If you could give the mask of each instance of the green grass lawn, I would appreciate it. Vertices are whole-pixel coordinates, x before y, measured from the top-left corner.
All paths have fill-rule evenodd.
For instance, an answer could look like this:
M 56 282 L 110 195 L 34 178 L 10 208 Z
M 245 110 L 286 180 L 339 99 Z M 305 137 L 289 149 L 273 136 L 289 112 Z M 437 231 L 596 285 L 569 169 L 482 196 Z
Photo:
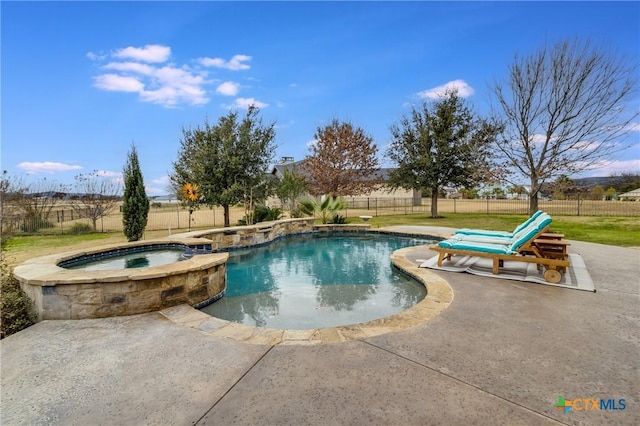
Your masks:
M 551 229 L 556 232 L 564 234 L 567 239 L 626 247 L 640 247 L 640 220 L 636 217 L 607 217 L 585 216 L 554 216 Z M 451 214 L 443 218 L 433 219 L 427 214 L 383 216 L 374 217 L 369 222 L 375 227 L 381 227 L 397 225 L 414 225 L 437 226 L 456 228 L 466 228 L 510 231 L 527 219 L 525 215 Z M 349 218 L 354 223 L 363 222 L 358 218 Z
M 551 227 L 553 231 L 564 234 L 566 239 L 627 247 L 640 247 L 640 219 L 633 217 L 555 216 Z M 16 257 L 18 263 L 23 259 L 59 251 L 69 250 L 110 243 L 124 242 L 126 240 L 122 233 L 96 233 L 76 235 L 50 235 L 20 236 L 9 239 L 3 248 L 7 255 Z M 369 223 L 374 227 L 383 227 L 397 225 L 416 225 L 439 226 L 455 228 L 470 228 L 496 230 L 512 230 L 526 219 L 526 215 L 504 215 L 466 214 L 447 214 L 445 218 L 433 219 L 427 214 L 380 216 L 372 218 Z M 162 237 L 167 235 L 167 231 L 152 231 L 145 235 L 146 239 Z M 359 223 L 363 220 L 357 218 L 349 218 L 351 223 Z

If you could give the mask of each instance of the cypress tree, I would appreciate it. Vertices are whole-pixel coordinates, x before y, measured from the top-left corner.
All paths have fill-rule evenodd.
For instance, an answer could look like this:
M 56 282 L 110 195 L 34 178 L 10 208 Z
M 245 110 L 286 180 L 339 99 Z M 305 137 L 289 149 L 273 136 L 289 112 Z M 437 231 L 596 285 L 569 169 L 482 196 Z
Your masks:
M 124 199 L 122 208 L 124 233 L 129 241 L 137 241 L 142 237 L 147 223 L 149 208 L 149 201 L 146 194 L 144 186 L 143 177 L 140 168 L 136 147 L 132 144 L 131 150 L 128 153 L 128 159 L 123 171 L 124 185 Z

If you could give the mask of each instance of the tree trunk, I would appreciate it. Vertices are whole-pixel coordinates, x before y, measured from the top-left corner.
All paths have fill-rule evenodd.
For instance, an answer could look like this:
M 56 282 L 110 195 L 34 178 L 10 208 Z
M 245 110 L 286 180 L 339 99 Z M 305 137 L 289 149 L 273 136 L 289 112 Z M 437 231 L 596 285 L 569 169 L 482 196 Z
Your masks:
M 230 208 L 228 204 L 224 205 L 223 204 L 224 216 L 224 227 L 229 227 L 230 225 Z
M 438 209 L 437 205 L 438 197 L 438 187 L 432 187 L 431 190 L 431 217 L 434 218 L 438 218 Z
M 531 179 L 531 184 L 529 196 L 529 214 L 530 216 L 537 212 L 539 207 L 538 208 L 538 203 L 539 183 L 537 178 L 533 177 Z

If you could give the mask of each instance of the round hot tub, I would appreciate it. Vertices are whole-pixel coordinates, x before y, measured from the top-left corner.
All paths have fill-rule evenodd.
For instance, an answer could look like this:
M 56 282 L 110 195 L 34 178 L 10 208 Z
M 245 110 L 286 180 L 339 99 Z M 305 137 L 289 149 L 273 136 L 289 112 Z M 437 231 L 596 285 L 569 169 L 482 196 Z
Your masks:
M 34 303 L 39 320 L 54 319 L 82 319 L 146 313 L 185 303 L 194 306 L 215 300 L 223 295 L 226 287 L 226 267 L 227 253 L 211 253 L 211 241 L 203 238 L 180 238 L 117 244 L 35 258 L 18 265 L 13 272 L 23 289 Z M 159 254 L 161 259 L 152 265 L 148 255 Z M 102 267 L 86 267 L 102 263 Z

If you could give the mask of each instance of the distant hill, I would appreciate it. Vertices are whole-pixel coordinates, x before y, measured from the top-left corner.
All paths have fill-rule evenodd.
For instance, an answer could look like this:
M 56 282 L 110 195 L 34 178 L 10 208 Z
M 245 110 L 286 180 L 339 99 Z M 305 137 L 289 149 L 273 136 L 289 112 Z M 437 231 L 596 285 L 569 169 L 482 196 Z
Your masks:
M 574 184 L 579 187 L 584 187 L 591 188 L 600 185 L 605 189 L 612 187 L 619 191 L 624 192 L 632 190 L 640 187 L 640 175 L 623 175 L 621 176 L 593 177 L 573 179 Z

